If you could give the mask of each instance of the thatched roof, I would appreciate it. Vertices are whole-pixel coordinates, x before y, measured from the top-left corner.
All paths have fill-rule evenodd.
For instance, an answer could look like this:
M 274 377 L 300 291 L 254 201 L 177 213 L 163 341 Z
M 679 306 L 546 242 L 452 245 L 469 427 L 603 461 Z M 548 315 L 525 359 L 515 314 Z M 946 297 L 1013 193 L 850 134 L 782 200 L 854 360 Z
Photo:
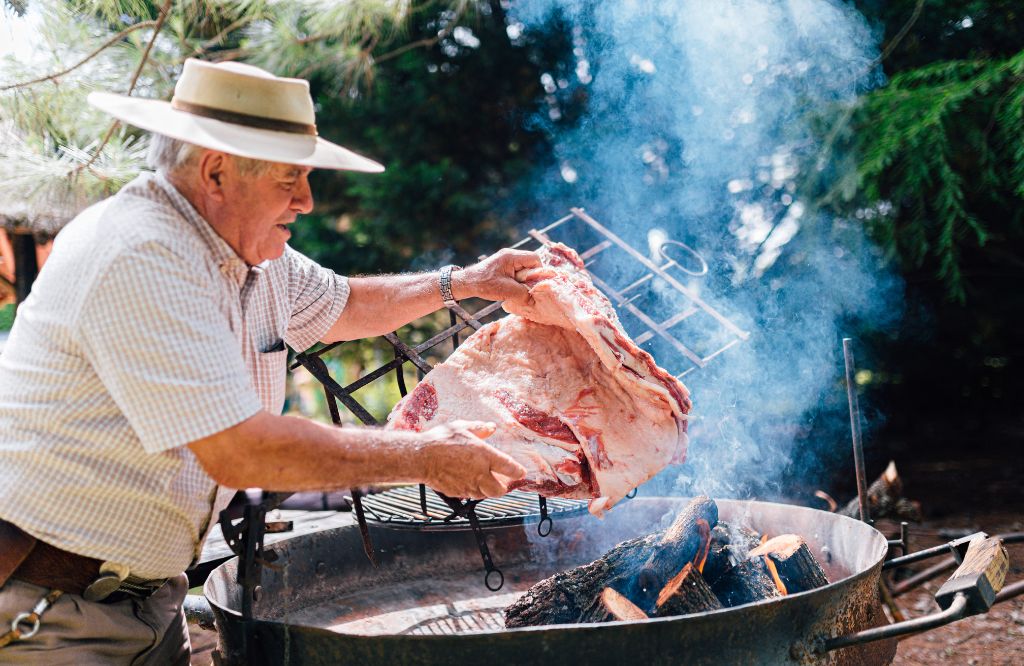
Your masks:
M 33 197 L 29 200 L 0 196 L 0 226 L 9 230 L 16 228 L 31 230 L 34 235 L 45 237 L 52 237 L 80 212 L 86 208 L 91 202 L 77 199 L 72 191 L 63 196 Z

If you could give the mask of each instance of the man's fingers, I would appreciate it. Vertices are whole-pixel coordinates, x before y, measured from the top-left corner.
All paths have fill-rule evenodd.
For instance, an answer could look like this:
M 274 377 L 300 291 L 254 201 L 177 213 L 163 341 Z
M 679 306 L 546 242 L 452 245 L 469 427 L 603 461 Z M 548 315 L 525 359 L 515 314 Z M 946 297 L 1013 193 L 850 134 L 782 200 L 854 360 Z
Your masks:
M 517 270 L 536 267 L 542 264 L 540 258 L 535 252 L 529 251 L 514 251 L 515 255 L 511 258 L 516 271 Z
M 503 281 L 502 288 L 502 300 L 525 301 L 529 296 L 530 290 L 528 286 L 517 281 L 511 280 Z
M 494 449 L 495 454 L 492 458 L 490 467 L 492 472 L 514 480 L 522 479 L 526 475 L 527 471 L 525 467 L 506 454 Z
M 479 490 L 485 497 L 496 497 L 504 495 L 508 492 L 507 486 L 506 486 L 495 479 L 492 475 L 488 474 L 479 482 Z

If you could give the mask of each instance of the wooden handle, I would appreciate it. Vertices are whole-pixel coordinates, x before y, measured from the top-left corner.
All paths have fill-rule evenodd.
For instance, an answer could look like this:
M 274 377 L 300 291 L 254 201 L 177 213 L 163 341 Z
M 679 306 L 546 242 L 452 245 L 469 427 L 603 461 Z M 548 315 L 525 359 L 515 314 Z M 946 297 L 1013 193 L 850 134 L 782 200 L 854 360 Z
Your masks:
M 944 583 L 934 597 L 943 610 L 949 607 L 957 593 L 963 593 L 968 599 L 966 614 L 971 615 L 985 612 L 993 605 L 997 593 L 1002 589 L 1009 566 L 1008 554 L 998 537 L 979 537 L 971 541 L 963 561 L 951 577 Z

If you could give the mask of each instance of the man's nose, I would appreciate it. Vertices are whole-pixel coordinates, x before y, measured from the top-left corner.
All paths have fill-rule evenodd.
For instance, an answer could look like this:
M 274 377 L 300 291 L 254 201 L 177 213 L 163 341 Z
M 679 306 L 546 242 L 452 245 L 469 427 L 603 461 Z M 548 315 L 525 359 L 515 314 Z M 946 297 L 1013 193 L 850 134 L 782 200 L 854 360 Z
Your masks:
M 313 198 L 310 185 L 307 177 L 303 176 L 300 180 L 293 192 L 292 203 L 291 208 L 301 214 L 309 213 L 313 207 Z

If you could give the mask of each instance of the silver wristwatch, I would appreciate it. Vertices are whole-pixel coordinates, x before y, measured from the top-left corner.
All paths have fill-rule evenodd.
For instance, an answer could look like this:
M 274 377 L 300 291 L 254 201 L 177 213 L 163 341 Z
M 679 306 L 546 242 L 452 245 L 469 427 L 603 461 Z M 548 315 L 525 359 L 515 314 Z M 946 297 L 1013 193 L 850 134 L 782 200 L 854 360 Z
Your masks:
M 442 299 L 446 306 L 455 305 L 455 300 L 453 296 L 451 276 L 452 272 L 463 269 L 461 266 L 453 265 L 447 265 L 440 269 L 439 278 L 439 288 Z

